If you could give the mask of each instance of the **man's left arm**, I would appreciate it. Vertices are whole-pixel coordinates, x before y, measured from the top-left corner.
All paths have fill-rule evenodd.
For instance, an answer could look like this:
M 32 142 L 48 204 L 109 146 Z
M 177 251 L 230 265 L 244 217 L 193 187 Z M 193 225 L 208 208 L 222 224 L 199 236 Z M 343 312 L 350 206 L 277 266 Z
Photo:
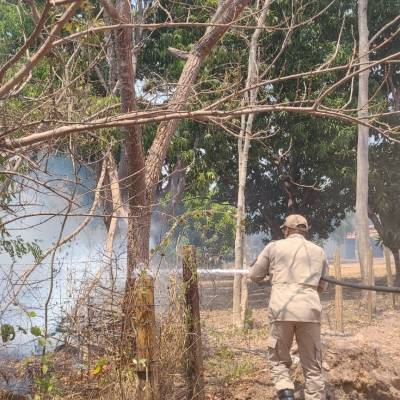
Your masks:
M 270 265 L 269 256 L 270 247 L 269 245 L 264 248 L 264 249 L 259 255 L 256 261 L 250 269 L 249 276 L 250 279 L 254 282 L 261 282 L 268 274 L 269 276 L 269 263 Z

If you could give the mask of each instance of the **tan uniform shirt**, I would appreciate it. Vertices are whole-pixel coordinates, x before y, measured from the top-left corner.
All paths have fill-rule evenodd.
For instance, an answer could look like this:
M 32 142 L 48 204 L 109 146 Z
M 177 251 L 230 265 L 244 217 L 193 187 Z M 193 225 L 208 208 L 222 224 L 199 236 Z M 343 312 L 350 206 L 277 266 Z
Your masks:
M 318 292 L 323 291 L 327 285 L 319 279 L 328 274 L 328 264 L 326 256 L 322 248 L 305 239 L 301 234 L 292 234 L 287 238 L 269 243 L 260 254 L 250 271 L 250 278 L 256 282 L 263 280 L 268 274 L 272 285 L 271 295 L 269 305 L 269 321 L 286 321 L 321 322 L 321 306 Z

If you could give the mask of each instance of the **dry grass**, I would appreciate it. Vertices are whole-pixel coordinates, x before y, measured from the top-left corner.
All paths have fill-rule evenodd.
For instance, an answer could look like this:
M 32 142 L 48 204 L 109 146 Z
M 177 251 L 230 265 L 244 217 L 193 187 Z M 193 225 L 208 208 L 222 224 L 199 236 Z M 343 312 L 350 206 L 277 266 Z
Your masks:
M 345 278 L 360 278 L 360 267 L 358 263 L 354 262 L 347 262 L 342 264 L 342 276 Z M 375 277 L 380 278 L 386 278 L 387 274 L 385 260 L 379 258 L 373 260 L 374 273 Z M 330 274 L 334 277 L 335 273 L 333 265 L 330 265 L 329 270 Z M 395 273 L 394 262 L 392 261 L 391 265 L 393 276 Z

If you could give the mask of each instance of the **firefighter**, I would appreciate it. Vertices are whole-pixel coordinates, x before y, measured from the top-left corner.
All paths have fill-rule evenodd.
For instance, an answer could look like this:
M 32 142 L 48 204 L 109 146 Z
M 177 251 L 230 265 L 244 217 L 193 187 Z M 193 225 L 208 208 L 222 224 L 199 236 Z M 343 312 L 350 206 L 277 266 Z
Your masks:
M 268 358 L 274 383 L 280 400 L 294 400 L 294 384 L 290 377 L 290 367 L 292 362 L 290 352 L 294 336 L 296 337 L 301 365 L 305 379 L 305 400 L 325 400 L 324 381 L 322 375 L 321 330 L 321 305 L 319 295 L 326 288 L 326 284 L 320 279 L 328 274 L 328 265 L 327 258 L 322 248 L 305 239 L 310 228 L 307 221 L 303 216 L 294 214 L 287 217 L 281 228 L 285 239 L 270 242 L 259 255 L 256 261 L 250 270 L 250 279 L 255 282 L 259 282 L 268 276 L 272 286 L 268 312 L 270 327 L 270 332 L 268 340 Z

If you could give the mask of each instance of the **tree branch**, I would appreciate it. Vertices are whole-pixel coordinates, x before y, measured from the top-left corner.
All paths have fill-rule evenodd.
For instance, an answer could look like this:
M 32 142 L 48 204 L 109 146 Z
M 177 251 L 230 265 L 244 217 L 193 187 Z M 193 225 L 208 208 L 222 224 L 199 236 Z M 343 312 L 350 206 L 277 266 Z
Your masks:
M 47 1 L 41 16 L 34 30 L 30 36 L 25 42 L 23 46 L 18 50 L 16 54 L 3 65 L 0 70 L 0 83 L 2 82 L 5 74 L 7 70 L 11 67 L 22 57 L 23 57 L 27 49 L 31 46 L 34 41 L 39 35 L 42 29 L 49 14 L 49 11 L 51 7 L 49 1 Z
M 47 55 L 52 48 L 52 45 L 55 41 L 61 30 L 73 15 L 79 7 L 82 0 L 79 0 L 75 2 L 67 9 L 54 26 L 49 35 L 42 45 L 24 64 L 4 85 L 0 86 L 0 99 L 7 97 L 12 89 L 23 81 L 24 78 L 29 75 L 32 70 L 45 55 Z
M 191 92 L 192 85 L 196 80 L 202 64 L 205 58 L 227 30 L 230 23 L 233 23 L 240 14 L 244 8 L 249 2 L 249 0 L 232 0 L 221 2 L 215 15 L 211 20 L 212 23 L 223 23 L 224 27 L 218 26 L 208 27 L 205 33 L 190 53 L 179 80 L 175 91 L 169 103 L 169 108 L 175 111 L 186 108 L 186 102 Z M 159 178 L 160 170 L 165 158 L 168 146 L 172 137 L 175 132 L 178 120 L 169 120 L 171 121 L 160 124 L 146 160 L 146 185 L 149 199 L 153 197 L 157 182 Z

